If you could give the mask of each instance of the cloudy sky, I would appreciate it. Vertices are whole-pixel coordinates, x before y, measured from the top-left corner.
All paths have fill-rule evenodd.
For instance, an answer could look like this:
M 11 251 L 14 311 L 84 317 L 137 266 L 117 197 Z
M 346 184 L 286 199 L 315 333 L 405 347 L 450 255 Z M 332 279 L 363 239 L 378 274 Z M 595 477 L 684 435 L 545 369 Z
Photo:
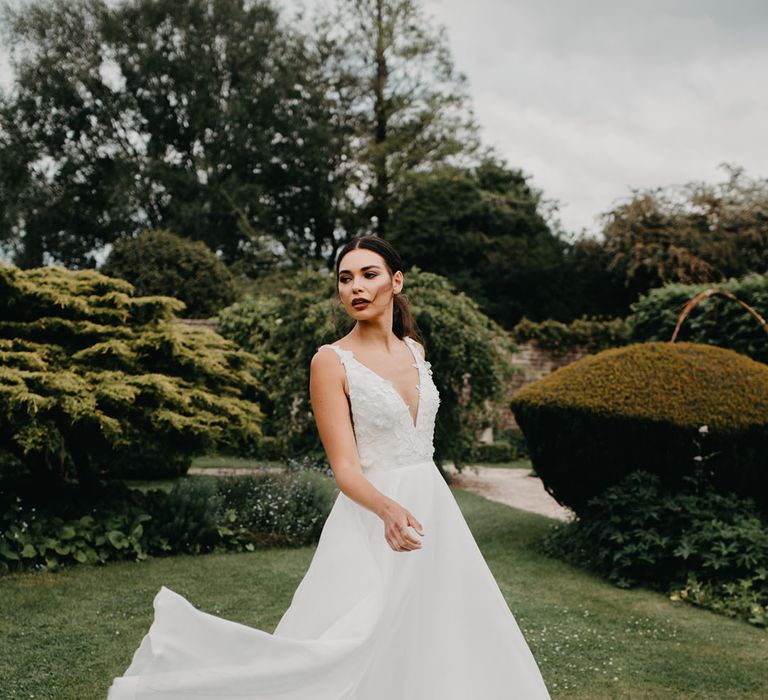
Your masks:
M 456 64 L 468 77 L 476 111 L 486 141 L 496 146 L 512 165 L 522 167 L 546 196 L 560 201 L 562 222 L 569 231 L 596 230 L 595 217 L 633 189 L 724 177 L 718 166 L 723 161 L 741 164 L 752 177 L 768 177 L 768 2 L 758 0 L 476 0 L 434 0 L 428 4 L 434 16 L 447 26 Z
M 465 73 L 485 142 L 496 147 L 512 166 L 523 168 L 548 198 L 559 201 L 563 227 L 574 232 L 597 230 L 596 217 L 634 189 L 700 180 L 715 181 L 724 177 L 718 167 L 723 161 L 743 165 L 751 177 L 768 177 L 768 2 L 760 0 L 483 0 L 424 0 L 435 21 L 446 26 L 456 66 Z M 9 72 L 0 51 L 0 81 L 7 83 Z M 301 0 L 284 0 L 284 6 L 293 7 Z M 309 9 L 316 0 L 302 0 Z

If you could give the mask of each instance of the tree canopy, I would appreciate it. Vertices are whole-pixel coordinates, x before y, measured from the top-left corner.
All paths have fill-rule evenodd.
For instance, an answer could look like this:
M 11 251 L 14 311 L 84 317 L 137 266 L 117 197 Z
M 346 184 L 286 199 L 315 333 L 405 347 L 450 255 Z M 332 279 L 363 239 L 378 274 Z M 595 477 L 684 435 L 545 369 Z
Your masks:
M 104 264 L 100 269 L 104 274 L 124 279 L 131 283 L 139 295 L 161 295 L 174 297 L 184 302 L 185 307 L 179 315 L 194 318 L 212 317 L 217 311 L 234 302 L 237 296 L 235 281 L 229 269 L 201 241 L 191 241 L 163 230 L 146 231 L 134 238 L 122 238 L 117 241 Z
M 331 98 L 315 52 L 302 36 L 284 28 L 270 3 L 241 0 L 126 0 L 115 4 L 100 0 L 38 0 L 6 14 L 6 31 L 13 40 L 14 83 L 0 106 L 0 241 L 22 267 L 57 261 L 74 267 L 93 266 L 98 251 L 125 234 L 161 227 L 204 242 L 230 262 L 240 259 L 258 267 L 264 236 L 278 246 L 311 255 L 332 241 L 334 226 L 335 173 L 342 154 Z
M 417 0 L 338 0 L 331 11 L 319 16 L 318 31 L 337 49 L 327 67 L 336 83 L 344 85 L 348 109 L 353 116 L 352 154 L 359 171 L 353 182 L 355 199 L 360 199 L 358 228 L 371 228 L 386 237 L 392 202 L 407 174 L 447 164 L 460 164 L 461 158 L 474 157 L 479 148 L 479 139 L 463 74 L 455 69 L 444 29 L 436 26 Z
M 727 178 L 719 183 L 690 182 L 684 185 L 635 192 L 632 197 L 604 215 L 604 247 L 608 257 L 608 268 L 617 274 L 633 297 L 671 282 L 690 284 L 712 282 L 753 273 L 765 274 L 768 270 L 768 179 L 751 179 L 738 167 L 726 166 Z
M 562 292 L 566 245 L 551 229 L 546 219 L 540 192 L 531 187 L 523 173 L 489 158 L 473 169 L 443 168 L 427 173 L 415 173 L 407 179 L 403 194 L 393 208 L 388 239 L 405 253 L 408 263 L 447 277 L 455 287 L 471 296 L 485 313 L 508 329 L 524 316 L 535 320 L 549 317 L 570 318 L 572 298 Z
M 201 241 L 246 272 L 259 273 L 280 256 L 291 261 L 332 261 L 338 240 L 372 226 L 384 234 L 392 197 L 406 173 L 443 163 L 477 148 L 476 132 L 462 75 L 454 70 L 443 32 L 432 29 L 418 2 L 411 0 L 346 1 L 316 19 L 314 34 L 305 33 L 284 21 L 269 0 L 120 0 L 34 0 L 4 14 L 5 31 L 11 41 L 14 84 L 0 99 L 0 244 L 19 266 L 29 267 L 52 262 L 74 267 L 94 267 L 102 250 L 122 237 L 158 227 Z

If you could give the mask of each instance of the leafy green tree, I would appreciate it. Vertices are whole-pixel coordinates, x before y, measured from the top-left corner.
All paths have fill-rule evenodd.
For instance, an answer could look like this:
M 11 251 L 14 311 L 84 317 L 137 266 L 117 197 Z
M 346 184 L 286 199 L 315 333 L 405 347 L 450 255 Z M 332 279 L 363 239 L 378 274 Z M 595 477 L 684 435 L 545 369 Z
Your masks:
M 185 303 L 183 315 L 187 317 L 200 318 L 212 316 L 220 309 L 234 302 L 236 297 L 235 281 L 230 271 L 202 242 L 185 239 L 163 230 L 145 232 L 135 238 L 124 238 L 117 241 L 101 269 L 104 274 L 124 279 L 131 283 L 139 296 L 160 295 L 176 297 Z
M 337 85 L 343 86 L 346 107 L 355 118 L 351 150 L 357 178 L 349 181 L 355 202 L 363 201 L 357 228 L 369 228 L 372 220 L 379 236 L 387 234 L 392 199 L 399 190 L 407 173 L 446 164 L 454 160 L 473 156 L 478 148 L 477 130 L 466 89 L 466 78 L 454 68 L 444 29 L 436 29 L 418 0 L 338 0 L 331 11 L 320 17 L 317 31 L 336 51 L 328 54 L 328 70 Z M 351 220 L 347 226 L 348 231 L 355 225 Z
M 449 278 L 454 286 L 470 295 L 484 312 L 506 328 L 512 328 L 524 315 L 531 319 L 571 318 L 573 299 L 563 292 L 566 244 L 552 232 L 544 214 L 541 194 L 530 186 L 522 173 L 493 160 L 486 160 L 474 169 L 445 168 L 409 176 L 404 192 L 393 208 L 388 239 L 402 251 L 409 263 Z
M 562 272 L 564 287 L 571 305 L 570 315 L 571 321 L 581 316 L 601 316 L 613 318 L 626 317 L 630 312 L 630 306 L 636 296 L 625 286 L 622 278 L 611 268 L 609 255 L 602 240 L 586 237 L 577 237 L 568 234 L 564 239 L 567 244 L 564 256 L 564 268 Z
M 435 461 L 453 460 L 459 469 L 471 458 L 479 432 L 499 419 L 512 375 L 509 355 L 514 348 L 506 333 L 480 310 L 477 304 L 465 294 L 457 292 L 447 280 L 437 275 L 413 268 L 405 273 L 405 286 L 441 399 L 435 434 Z M 222 311 L 219 316 L 221 333 L 247 349 L 258 353 L 263 362 L 262 379 L 266 391 L 264 433 L 279 439 L 287 453 L 322 451 L 312 415 L 308 389 L 310 359 L 320 345 L 333 342 L 350 330 L 353 322 L 339 305 L 332 274 L 315 271 L 297 273 L 284 293 L 253 296 Z
M 39 481 L 41 487 L 75 479 L 84 487 L 104 476 L 130 475 L 156 478 L 185 472 L 193 456 L 214 449 L 242 449 L 259 441 L 262 415 L 259 403 L 258 360 L 211 331 L 191 331 L 172 321 L 172 316 L 183 304 L 169 297 L 137 297 L 129 283 L 89 270 L 76 272 L 58 268 L 21 269 L 0 265 L 0 464 L 11 464 L 11 477 L 26 473 Z
M 5 14 L 6 33 L 13 41 L 14 85 L 0 101 L 0 241 L 21 267 L 55 261 L 74 267 L 93 266 L 100 250 L 120 237 L 149 228 L 167 228 L 204 242 L 230 262 L 239 260 L 246 270 L 264 268 L 271 260 L 270 249 L 305 257 L 326 255 L 336 226 L 335 200 L 346 185 L 335 178 L 346 141 L 323 69 L 323 56 L 301 36 L 280 24 L 277 11 L 264 0 L 190 0 L 181 4 L 172 0 L 37 0 Z
M 670 282 L 689 284 L 714 282 L 755 272 L 765 274 L 768 267 L 768 179 L 749 179 L 741 168 L 726 165 L 727 179 L 717 184 L 692 182 L 685 185 L 637 192 L 628 200 L 604 215 L 604 245 L 609 257 L 609 268 L 621 278 L 632 298 Z

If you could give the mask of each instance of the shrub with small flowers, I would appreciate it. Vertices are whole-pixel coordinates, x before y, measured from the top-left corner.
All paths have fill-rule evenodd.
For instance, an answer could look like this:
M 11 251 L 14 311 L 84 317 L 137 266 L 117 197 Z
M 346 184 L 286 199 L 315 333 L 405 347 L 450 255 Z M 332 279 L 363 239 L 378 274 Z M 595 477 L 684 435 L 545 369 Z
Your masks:
M 142 560 L 148 557 L 180 553 L 199 554 L 215 551 L 252 551 L 257 548 L 276 546 L 305 546 L 317 541 L 336 494 L 335 481 L 317 469 L 302 462 L 279 474 L 264 472 L 228 478 L 197 476 L 180 479 L 169 492 L 161 490 L 138 491 L 112 481 L 102 494 L 89 494 L 90 502 L 85 506 L 74 492 L 69 499 L 64 493 L 56 508 L 51 504 L 36 505 L 21 496 L 3 497 L 0 512 L 0 572 L 39 569 L 55 570 L 64 565 L 81 563 L 100 564 L 120 560 Z
M 697 467 L 692 475 L 685 477 L 683 486 L 672 491 L 664 487 L 656 474 L 639 469 L 592 499 L 576 521 L 555 526 L 542 543 L 543 549 L 550 554 L 598 572 L 619 586 L 645 585 L 667 592 L 673 600 L 683 600 L 761 626 L 768 626 L 768 523 L 753 501 L 733 494 L 720 493 L 711 487 L 711 473 L 706 464 L 712 454 L 701 454 L 694 457 Z M 703 437 L 708 434 L 708 426 L 702 425 L 698 432 Z

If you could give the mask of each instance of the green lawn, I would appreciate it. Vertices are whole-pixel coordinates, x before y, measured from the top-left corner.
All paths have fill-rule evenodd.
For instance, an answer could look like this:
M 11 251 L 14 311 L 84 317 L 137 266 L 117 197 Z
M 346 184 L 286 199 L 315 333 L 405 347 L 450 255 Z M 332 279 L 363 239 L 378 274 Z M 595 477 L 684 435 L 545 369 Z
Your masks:
M 471 493 L 453 490 L 483 552 L 540 665 L 553 699 L 745 699 L 766 698 L 767 632 L 645 591 L 623 591 L 583 572 L 539 554 L 530 543 L 549 529 L 553 521 L 491 502 Z M 65 573 L 12 575 L 0 579 L 0 687 L 3 700 L 54 698 L 58 700 L 104 700 L 111 678 L 123 672 L 151 621 L 153 596 L 163 583 L 209 612 L 272 632 L 310 561 L 312 548 L 234 555 L 182 556 L 133 564 L 74 568 Z
M 285 466 L 285 462 L 280 460 L 267 460 L 263 459 L 213 455 L 197 457 L 192 460 L 191 467 L 199 469 L 218 469 L 227 468 L 248 469 L 281 468 Z
M 531 469 L 532 465 L 529 459 L 520 459 L 509 462 L 472 462 L 470 466 L 484 467 L 506 469 L 512 468 Z

